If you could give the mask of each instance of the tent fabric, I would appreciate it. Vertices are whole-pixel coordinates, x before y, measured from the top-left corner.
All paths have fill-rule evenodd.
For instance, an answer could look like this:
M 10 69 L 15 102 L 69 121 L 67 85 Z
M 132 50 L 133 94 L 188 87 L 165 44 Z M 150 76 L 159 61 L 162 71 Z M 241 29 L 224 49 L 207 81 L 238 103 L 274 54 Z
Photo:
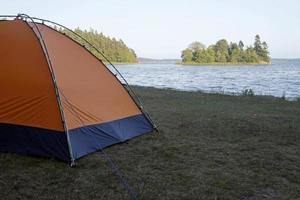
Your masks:
M 3 123 L 21 125 L 42 128 L 59 131 L 63 131 L 63 127 L 61 121 L 60 114 L 55 95 L 55 93 L 48 67 L 47 62 L 39 42 L 30 28 L 26 23 L 20 20 L 13 21 L 1 21 L 0 24 L 0 122 Z
M 96 125 L 92 125 L 78 128 L 70 131 L 70 139 L 72 144 L 73 150 L 72 148 L 73 156 L 75 159 L 79 158 L 87 154 L 104 148 L 111 145 L 118 143 L 123 142 L 129 139 L 140 135 L 144 133 L 152 131 L 152 127 L 147 120 L 144 115 L 137 115 L 121 119 Z
M 132 99 L 128 97 L 128 93 L 115 77 L 102 63 L 84 48 L 61 33 L 41 24 L 37 24 L 42 35 L 48 50 L 53 69 L 55 73 L 56 79 L 59 86 L 63 104 L 66 116 L 67 126 L 71 129 L 77 128 L 83 125 L 89 125 L 102 123 L 140 114 L 141 112 Z
M 48 157 L 55 157 L 61 160 L 66 161 L 70 161 L 70 156 L 68 147 L 66 134 L 63 132 L 45 129 L 33 127 L 17 125 L 8 124 L 4 124 L 0 123 L 0 152 L 9 153 L 14 153 L 26 155 L 32 155 Z
M 104 64 L 83 47 L 65 35 L 43 24 L 36 24 L 17 19 L 16 20 L 0 22 L 0 108 L 0 152 L 11 152 L 34 155 L 51 156 L 68 161 L 73 160 L 110 145 L 125 141 L 133 137 L 153 131 L 153 125 L 141 111 L 132 98 L 120 82 L 109 70 Z M 59 95 L 57 99 L 54 87 L 58 88 Z M 62 120 L 65 116 L 65 128 Z M 53 77 L 57 80 L 54 86 Z M 60 109 L 58 101 L 62 103 Z

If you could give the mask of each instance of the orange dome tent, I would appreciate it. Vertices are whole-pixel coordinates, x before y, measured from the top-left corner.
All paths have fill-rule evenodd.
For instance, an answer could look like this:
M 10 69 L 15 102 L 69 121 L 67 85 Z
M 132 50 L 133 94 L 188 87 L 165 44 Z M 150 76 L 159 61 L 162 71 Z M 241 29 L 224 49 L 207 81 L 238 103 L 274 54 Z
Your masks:
M 116 143 L 122 142 L 136 136 L 153 131 L 154 126 L 148 115 L 142 111 L 132 96 L 128 87 L 124 86 L 106 66 L 102 61 L 97 58 L 78 43 L 67 36 L 45 24 L 51 21 L 30 17 L 24 14 L 16 16 L 13 20 L 0 20 L 0 152 L 9 152 L 30 155 L 51 156 L 73 163 L 77 159 L 85 155 Z

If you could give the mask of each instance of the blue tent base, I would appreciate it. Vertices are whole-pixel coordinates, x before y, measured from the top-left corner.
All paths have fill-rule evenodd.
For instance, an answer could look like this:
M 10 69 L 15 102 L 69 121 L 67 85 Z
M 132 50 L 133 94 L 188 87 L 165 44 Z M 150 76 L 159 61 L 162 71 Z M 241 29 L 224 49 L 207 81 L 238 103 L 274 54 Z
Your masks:
M 50 130 L 39 128 L 8 124 L 0 124 L 0 152 L 9 153 L 13 153 L 25 155 L 33 155 L 45 157 L 54 157 L 60 160 L 70 162 L 70 159 L 66 135 L 62 132 Z
M 73 154 L 73 158 L 76 159 L 88 154 L 99 150 L 111 145 L 123 142 L 134 137 L 148 133 L 153 131 L 153 127 L 152 125 L 143 114 L 141 114 L 121 119 L 101 124 L 91 125 L 75 129 L 69 131 Z
M 73 153 L 73 157 L 75 160 L 85 155 L 115 144 L 123 142 L 134 137 L 148 133 L 153 131 L 153 126 L 142 113 L 139 115 L 133 116 L 101 124 L 91 125 L 69 130 L 70 140 Z M 62 132 L 33 127 L 0 123 L 0 152 L 9 153 L 13 153 L 25 155 L 33 155 L 47 157 L 54 157 L 60 160 L 70 162 L 71 159 L 68 147 L 67 136 Z

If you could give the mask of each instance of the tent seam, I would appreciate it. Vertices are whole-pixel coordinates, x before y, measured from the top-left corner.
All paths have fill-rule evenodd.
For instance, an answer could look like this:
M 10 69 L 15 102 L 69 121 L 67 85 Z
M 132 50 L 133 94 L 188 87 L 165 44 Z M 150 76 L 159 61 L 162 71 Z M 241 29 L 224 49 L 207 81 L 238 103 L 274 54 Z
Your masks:
M 69 152 L 71 160 L 71 166 L 75 165 L 75 163 L 74 156 L 73 156 L 71 143 L 68 128 L 66 122 L 64 110 L 62 104 L 61 98 L 60 96 L 58 87 L 50 58 L 47 48 L 42 35 L 39 29 L 32 18 L 26 15 L 27 18 L 31 19 L 32 22 L 36 28 L 40 36 L 39 37 L 35 31 L 34 31 L 33 27 L 31 27 L 27 21 L 23 20 L 32 31 L 33 33 L 36 37 L 42 49 L 44 55 L 46 59 L 48 67 L 53 84 L 55 92 L 57 102 L 60 113 L 61 118 L 63 127 L 67 137 L 68 145 Z

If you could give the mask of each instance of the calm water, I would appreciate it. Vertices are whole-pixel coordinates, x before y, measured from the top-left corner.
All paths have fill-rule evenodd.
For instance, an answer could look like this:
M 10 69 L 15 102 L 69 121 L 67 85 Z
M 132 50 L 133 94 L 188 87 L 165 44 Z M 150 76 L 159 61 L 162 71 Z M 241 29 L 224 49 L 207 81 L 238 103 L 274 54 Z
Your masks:
M 296 97 L 300 97 L 300 60 L 281 60 L 277 59 L 272 61 L 272 65 L 244 66 L 186 66 L 171 64 L 145 64 L 123 65 L 117 65 L 117 67 L 126 79 L 131 85 L 150 86 L 161 88 L 171 88 L 179 90 L 192 91 L 218 92 L 225 93 L 240 93 L 246 89 L 250 89 L 254 90 L 255 94 L 266 95 L 271 95 L 279 97 L 285 95 L 285 97 L 292 99 Z

